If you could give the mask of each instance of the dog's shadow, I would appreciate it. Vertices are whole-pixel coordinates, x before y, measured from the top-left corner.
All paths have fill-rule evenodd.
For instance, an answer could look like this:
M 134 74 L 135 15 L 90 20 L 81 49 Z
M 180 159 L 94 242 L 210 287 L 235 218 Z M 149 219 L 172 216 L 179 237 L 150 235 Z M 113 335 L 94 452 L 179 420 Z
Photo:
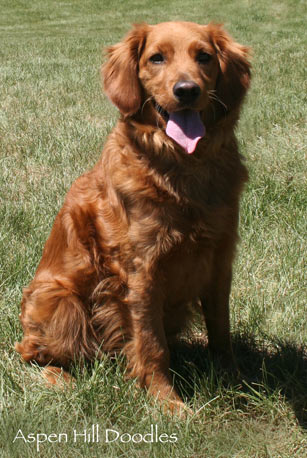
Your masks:
M 234 354 L 241 373 L 240 377 L 226 373 L 218 360 L 213 360 L 204 342 L 194 342 L 180 341 L 171 347 L 171 368 L 174 374 L 174 380 L 177 390 L 186 400 L 190 400 L 195 393 L 197 385 L 205 378 L 210 382 L 211 389 L 222 385 L 226 388 L 232 388 L 243 393 L 252 393 L 260 389 L 269 395 L 274 392 L 279 392 L 292 407 L 298 421 L 303 428 L 307 428 L 307 355 L 305 350 L 288 343 L 279 341 L 267 346 L 260 347 L 251 337 L 233 336 L 233 343 Z M 246 403 L 247 396 L 242 396 Z

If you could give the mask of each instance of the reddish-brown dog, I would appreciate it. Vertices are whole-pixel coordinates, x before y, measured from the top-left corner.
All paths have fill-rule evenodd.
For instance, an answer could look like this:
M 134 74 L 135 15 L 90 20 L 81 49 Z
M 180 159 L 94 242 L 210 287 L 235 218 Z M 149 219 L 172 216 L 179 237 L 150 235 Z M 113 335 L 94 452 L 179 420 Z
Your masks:
M 136 25 L 122 42 L 108 49 L 108 59 L 103 69 L 105 92 L 121 113 L 120 119 L 106 142 L 101 159 L 93 169 L 79 178 L 72 186 L 56 219 L 34 279 L 24 291 L 21 318 L 25 338 L 15 346 L 26 362 L 33 360 L 43 365 L 51 363 L 66 368 L 72 360 L 93 359 L 103 352 L 111 353 L 121 351 L 126 355 L 131 376 L 137 377 L 141 385 L 160 400 L 166 400 L 171 409 L 181 407 L 183 402 L 173 388 L 169 370 L 168 338 L 186 327 L 190 314 L 190 304 L 200 299 L 207 328 L 210 348 L 232 359 L 228 304 L 237 234 L 239 198 L 247 173 L 239 155 L 234 131 L 241 105 L 250 81 L 248 50 L 231 39 L 221 26 L 211 24 L 204 26 L 186 22 L 176 22 L 152 25 Z

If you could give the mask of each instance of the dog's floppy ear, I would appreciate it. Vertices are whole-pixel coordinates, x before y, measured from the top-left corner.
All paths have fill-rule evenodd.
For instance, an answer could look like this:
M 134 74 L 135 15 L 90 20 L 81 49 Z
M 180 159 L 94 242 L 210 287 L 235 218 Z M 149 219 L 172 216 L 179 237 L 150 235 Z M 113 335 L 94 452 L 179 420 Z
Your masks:
M 104 84 L 104 91 L 109 98 L 118 108 L 124 116 L 129 116 L 137 112 L 141 105 L 142 101 L 142 90 L 138 76 L 138 65 L 139 59 L 145 44 L 149 26 L 146 24 L 137 24 L 126 36 L 123 41 L 107 49 L 108 60 L 102 68 Z
M 217 80 L 216 90 L 216 94 L 220 101 L 225 105 L 225 109 L 229 112 L 235 108 L 239 107 L 250 84 L 250 64 L 248 60 L 249 52 L 249 48 L 236 43 L 225 31 L 221 25 L 209 24 L 207 27 L 213 44 L 216 50 L 220 68 L 220 73 Z

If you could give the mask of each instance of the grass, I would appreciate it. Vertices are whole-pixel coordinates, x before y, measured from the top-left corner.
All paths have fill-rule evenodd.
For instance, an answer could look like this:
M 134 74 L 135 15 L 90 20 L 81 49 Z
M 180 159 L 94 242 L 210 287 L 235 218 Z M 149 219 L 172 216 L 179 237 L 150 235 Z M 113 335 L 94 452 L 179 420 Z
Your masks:
M 304 48 L 306 41 L 303 0 L 256 1 L 246 0 L 204 2 L 200 0 L 140 1 L 135 0 L 43 1 L 0 0 L 1 77 L 0 140 L 0 403 L 0 452 L 2 457 L 129 457 L 306 457 L 307 336 L 303 254 L 306 230 L 306 203 L 304 142 L 306 117 Z M 158 406 L 153 406 L 133 382 L 124 380 L 124 365 L 120 358 L 116 361 L 103 360 L 86 369 L 76 368 L 76 388 L 67 387 L 64 391 L 45 388 L 37 368 L 22 364 L 12 345 L 22 336 L 18 318 L 21 290 L 32 278 L 54 218 L 72 181 L 97 161 L 106 137 L 118 115 L 101 93 L 99 69 L 104 47 L 119 40 L 133 22 L 147 21 L 153 23 L 172 19 L 223 22 L 235 38 L 253 49 L 253 84 L 238 127 L 239 144 L 251 174 L 241 205 L 241 241 L 236 262 L 231 301 L 235 352 L 244 376 L 240 383 L 220 370 L 208 356 L 200 326 L 195 326 L 193 339 L 187 339 L 174 349 L 172 365 L 177 386 L 196 414 L 184 421 L 163 416 Z M 150 434 L 151 425 L 157 425 L 159 433 L 176 434 L 177 442 L 105 442 L 105 429 L 111 429 L 124 433 Z M 96 424 L 100 426 L 100 442 L 73 440 L 73 431 L 80 433 Z M 20 429 L 25 434 L 56 434 L 40 445 L 15 438 Z M 58 442 L 60 433 L 67 434 L 67 441 Z

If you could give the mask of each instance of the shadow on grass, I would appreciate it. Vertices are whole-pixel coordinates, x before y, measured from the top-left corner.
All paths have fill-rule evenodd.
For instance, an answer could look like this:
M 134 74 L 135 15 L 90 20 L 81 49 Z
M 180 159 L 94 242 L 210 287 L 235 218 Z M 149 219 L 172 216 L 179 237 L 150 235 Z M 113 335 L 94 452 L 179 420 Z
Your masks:
M 267 343 L 261 347 L 253 338 L 242 336 L 233 336 L 233 347 L 236 359 L 242 375 L 239 380 L 236 376 L 225 373 L 218 360 L 213 361 L 205 344 L 201 342 L 190 343 L 182 341 L 172 347 L 172 353 L 171 368 L 175 374 L 175 384 L 178 390 L 187 400 L 191 399 L 195 391 L 195 375 L 198 383 L 204 378 L 210 379 L 211 386 L 215 385 L 216 389 L 220 386 L 231 388 L 247 393 L 262 387 L 268 395 L 278 392 L 283 396 L 292 407 L 298 421 L 303 428 L 307 429 L 307 356 L 306 349 L 299 348 L 290 343 L 274 341 L 268 347 Z

